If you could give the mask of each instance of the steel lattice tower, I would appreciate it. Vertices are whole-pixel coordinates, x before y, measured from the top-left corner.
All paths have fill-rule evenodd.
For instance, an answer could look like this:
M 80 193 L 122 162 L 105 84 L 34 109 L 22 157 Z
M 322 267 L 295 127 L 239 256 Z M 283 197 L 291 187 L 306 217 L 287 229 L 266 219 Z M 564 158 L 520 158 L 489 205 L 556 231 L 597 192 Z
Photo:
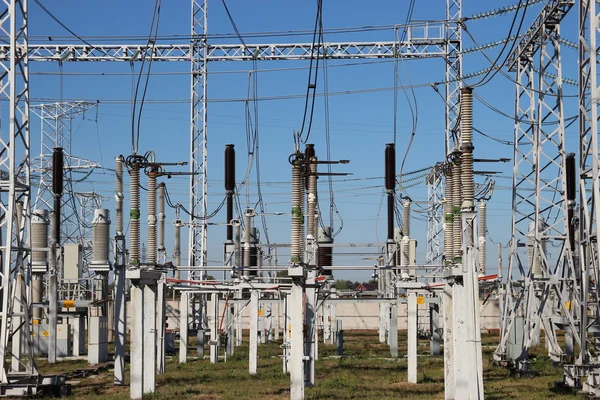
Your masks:
M 0 4 L 4 9 L 0 19 L 0 35 L 7 46 L 11 56 L 0 61 L 1 75 L 0 95 L 8 101 L 8 130 L 3 130 L 0 145 L 0 248 L 3 254 L 0 281 L 0 291 L 2 298 L 2 306 L 0 310 L 0 360 L 0 384 L 5 385 L 9 383 L 12 374 L 17 373 L 23 378 L 36 377 L 38 373 L 33 356 L 31 313 L 31 295 L 30 235 L 31 220 L 30 207 L 30 152 L 29 83 L 28 53 L 20 50 L 28 47 L 28 17 L 27 0 L 3 0 Z M 27 341 L 27 354 L 21 354 L 20 337 Z M 13 343 L 12 351 L 8 346 L 11 339 Z
M 52 210 L 53 206 L 52 187 L 52 155 L 55 147 L 62 147 L 64 152 L 65 188 L 61 206 L 62 213 L 61 218 L 61 244 L 74 243 L 82 244 L 83 238 L 81 228 L 81 214 L 76 201 L 71 173 L 75 170 L 85 170 L 100 167 L 97 163 L 73 156 L 71 152 L 71 145 L 73 120 L 96 106 L 96 103 L 78 101 L 64 103 L 42 104 L 31 107 L 33 111 L 41 120 L 41 147 L 40 156 L 34 159 L 34 167 L 33 171 L 39 173 L 39 183 L 34 205 L 35 209 L 41 209 Z M 84 269 L 81 275 L 86 276 L 88 272 Z M 84 267 L 87 266 L 88 260 L 84 260 Z M 62 276 L 60 270 L 58 276 Z
M 574 0 L 552 0 L 544 7 L 509 58 L 509 71 L 516 72 L 515 137 L 513 164 L 512 234 L 507 280 L 501 301 L 503 310 L 500 343 L 495 353 L 496 360 L 504 360 L 508 357 L 507 344 L 517 318 L 523 317 L 523 334 L 520 354 L 513 354 L 519 368 L 528 368 L 528 349 L 539 341 L 540 327 L 544 327 L 550 357 L 559 363 L 564 355 L 555 335 L 557 320 L 570 319 L 571 327 L 573 323 L 571 314 L 565 307 L 568 284 L 564 278 L 566 270 L 573 271 L 573 253 L 568 244 L 568 228 L 565 172 L 566 154 L 565 148 L 560 31 L 560 23 L 574 4 Z M 547 246 L 555 242 L 560 244 L 560 249 L 552 259 Z M 565 330 L 572 333 L 572 329 L 567 326 Z

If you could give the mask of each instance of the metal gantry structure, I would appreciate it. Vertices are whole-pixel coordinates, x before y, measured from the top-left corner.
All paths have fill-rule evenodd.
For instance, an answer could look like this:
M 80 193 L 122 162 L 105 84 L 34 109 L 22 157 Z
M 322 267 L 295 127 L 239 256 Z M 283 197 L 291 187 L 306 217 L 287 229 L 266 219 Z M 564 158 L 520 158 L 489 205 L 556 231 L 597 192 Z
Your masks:
M 14 273 L 15 268 L 23 269 L 23 276 L 27 277 L 27 250 L 26 235 L 29 224 L 29 190 L 28 61 L 65 62 L 136 62 L 141 60 L 190 62 L 191 66 L 190 203 L 188 256 L 193 278 L 202 278 L 203 271 L 195 266 L 205 267 L 207 262 L 207 163 L 208 157 L 207 134 L 207 66 L 209 62 L 260 60 L 308 60 L 316 58 L 339 59 L 442 58 L 446 61 L 446 156 L 455 151 L 460 141 L 457 128 L 459 121 L 459 96 L 462 83 L 462 58 L 461 47 L 462 25 L 461 0 L 447 0 L 447 22 L 422 22 L 407 26 L 407 40 L 384 42 L 325 43 L 321 45 L 302 44 L 213 45 L 208 43 L 207 2 L 192 0 L 191 27 L 191 45 L 31 45 L 27 41 L 27 0 L 3 0 L 9 9 L 3 21 L 10 21 L 11 28 L 5 31 L 10 44 L 0 46 L 0 60 L 6 71 L 8 85 L 3 85 L 1 89 L 9 99 L 11 116 L 10 141 L 3 141 L 7 151 L 0 153 L 3 157 L 8 155 L 8 160 L 0 163 L 7 166 L 3 179 L 9 178 L 1 189 L 10 188 L 2 202 L 5 217 L 2 223 L 9 235 L 2 235 L 5 251 L 17 257 L 3 259 L 3 288 L 10 288 L 12 278 L 19 283 L 19 275 Z M 467 265 L 476 265 L 474 216 L 472 203 L 458 230 L 454 234 L 465 238 L 462 253 Z M 428 238 L 428 261 L 434 264 L 441 259 L 441 209 L 437 206 L 432 213 L 432 236 Z M 10 290 L 3 290 L 0 355 L 7 356 L 10 314 L 15 303 L 9 296 Z M 442 176 L 444 168 L 438 168 L 432 177 L 430 199 L 437 205 L 442 198 Z M 466 284 L 458 293 L 456 307 L 469 306 L 467 297 L 461 298 L 461 292 L 476 290 Z M 21 148 L 27 163 L 17 162 L 15 139 L 22 139 L 25 145 Z M 24 197 L 22 210 L 15 216 L 16 204 Z M 0 384 L 8 383 L 5 369 L 0 375 Z M 32 306 L 23 295 L 22 308 L 27 309 Z M 6 247 L 15 245 L 16 252 L 11 252 Z M 145 386 L 140 386 L 140 394 L 147 391 Z M 24 27 L 16 31 L 17 21 Z M 26 310 L 21 317 L 29 319 Z M 24 285 L 23 293 L 29 289 Z M 481 387 L 472 390 L 481 391 Z
M 39 156 L 33 159 L 32 172 L 39 174 L 33 209 L 53 210 L 52 179 L 52 156 L 55 148 L 63 148 L 66 176 L 65 186 L 66 190 L 62 198 L 60 235 L 62 244 L 78 244 L 83 245 L 84 238 L 82 226 L 92 218 L 86 220 L 82 213 L 75 190 L 71 172 L 91 170 L 100 167 L 98 163 L 78 157 L 72 155 L 71 147 L 73 132 L 73 120 L 78 117 L 84 117 L 85 113 L 96 107 L 97 103 L 78 101 L 73 102 L 61 102 L 49 104 L 40 104 L 30 107 L 34 114 L 40 118 L 41 143 Z M 87 266 L 91 259 L 85 256 L 92 254 L 84 251 L 84 267 L 82 271 L 82 276 L 87 276 Z M 62 277 L 62 264 L 58 264 L 58 274 Z M 89 216 L 93 216 L 93 209 Z
M 500 343 L 493 357 L 498 361 L 514 360 L 517 371 L 528 371 L 530 366 L 528 352 L 531 346 L 539 344 L 541 328 L 544 329 L 549 355 L 554 362 L 565 362 L 565 356 L 572 352 L 572 344 L 563 352 L 555 334 L 559 326 L 572 338 L 577 324 L 569 307 L 571 286 L 574 275 L 573 252 L 569 239 L 570 223 L 567 210 L 567 200 L 565 122 L 563 102 L 560 23 L 574 4 L 574 0 L 551 0 L 546 4 L 509 57 L 508 70 L 516 73 L 515 129 L 514 136 L 512 216 L 512 232 L 506 286 L 501 290 L 502 316 Z M 550 246 L 558 243 L 559 250 L 551 254 Z

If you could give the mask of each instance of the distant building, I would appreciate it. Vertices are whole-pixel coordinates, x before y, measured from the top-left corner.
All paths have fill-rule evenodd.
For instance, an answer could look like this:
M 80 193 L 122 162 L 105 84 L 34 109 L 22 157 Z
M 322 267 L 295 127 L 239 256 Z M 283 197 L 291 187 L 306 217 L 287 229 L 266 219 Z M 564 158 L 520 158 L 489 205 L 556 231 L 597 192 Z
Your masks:
M 376 297 L 377 295 L 377 291 L 378 289 L 376 285 L 368 283 L 361 283 L 361 284 L 357 286 L 354 290 L 352 294 L 355 297 L 361 296 Z

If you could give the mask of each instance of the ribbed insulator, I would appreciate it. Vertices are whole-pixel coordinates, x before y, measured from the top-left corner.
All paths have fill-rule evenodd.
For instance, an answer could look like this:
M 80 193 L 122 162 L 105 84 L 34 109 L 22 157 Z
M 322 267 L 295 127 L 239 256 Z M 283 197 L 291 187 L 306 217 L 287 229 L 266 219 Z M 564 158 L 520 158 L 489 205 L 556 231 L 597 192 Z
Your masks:
M 152 265 L 156 264 L 156 196 L 157 182 L 155 173 L 151 172 L 148 176 L 148 195 L 147 199 L 148 207 L 148 215 L 147 219 L 148 223 L 148 229 L 147 238 L 148 242 L 147 257 L 147 262 Z
M 462 206 L 468 208 L 474 209 L 474 190 L 473 167 L 473 156 L 471 152 L 463 152 L 461 158 L 462 180 L 463 186 L 463 201 Z
M 292 163 L 292 208 L 291 212 L 292 216 L 291 227 L 291 262 L 301 262 L 303 258 L 304 228 L 303 222 L 304 212 L 304 204 L 303 200 L 304 188 L 302 177 L 302 166 L 301 161 L 297 160 Z
M 407 201 L 403 203 L 403 235 L 406 236 L 410 237 L 410 210 L 411 202 Z
M 452 190 L 453 201 L 453 256 L 455 260 L 460 260 L 462 256 L 462 231 L 461 208 L 462 197 L 461 176 L 461 167 L 460 160 L 458 159 L 454 161 L 452 168 L 453 168 L 452 174 L 453 176 L 453 192 Z
M 48 210 L 36 209 L 31 218 L 31 222 L 32 240 L 31 244 L 32 248 L 48 248 L 49 227 Z M 41 266 L 48 264 L 48 251 L 32 251 L 32 265 Z
M 254 246 L 250 245 L 252 246 L 249 249 L 249 263 L 248 267 L 250 267 L 249 271 L 249 275 L 252 276 L 256 276 L 257 274 L 258 260 L 258 248 Z
M 486 250 L 487 242 L 486 244 L 487 228 L 487 208 L 486 203 L 483 201 L 479 203 L 479 225 L 478 232 L 479 238 L 478 242 L 479 246 L 479 270 L 482 275 L 485 275 L 486 271 Z
M 93 228 L 93 241 L 92 264 L 106 265 L 110 263 L 109 258 L 109 244 L 110 226 L 109 209 L 96 209 L 94 212 L 94 219 L 92 224 Z
M 139 188 L 139 164 L 135 163 L 131 166 L 130 173 L 130 191 L 131 195 L 130 202 L 130 265 L 138 265 L 140 261 L 139 256 L 140 234 L 139 227 L 140 209 L 139 205 L 140 201 Z
M 118 235 L 123 235 L 123 201 L 124 197 L 123 190 L 123 156 L 119 155 L 116 159 L 115 168 L 115 192 L 116 204 L 115 208 L 116 212 L 116 224 L 115 228 Z
M 410 264 L 410 242 L 409 238 L 406 236 L 402 239 L 401 248 L 401 255 L 400 266 L 403 267 L 408 267 Z
M 158 187 L 158 240 L 158 244 L 157 249 L 161 252 L 165 252 L 165 187 L 164 183 L 160 183 Z
M 462 153 L 461 160 L 462 177 L 463 195 L 462 194 L 463 201 L 461 206 L 465 208 L 474 209 L 474 191 L 473 168 L 473 109 L 472 88 L 467 87 L 461 89 L 460 110 L 460 118 L 461 142 L 460 149 Z
M 473 137 L 472 129 L 473 125 L 473 103 L 472 88 L 466 87 L 461 89 L 460 108 L 460 123 L 461 145 L 469 145 L 472 143 Z
M 453 182 L 453 177 L 451 172 L 446 174 L 445 191 L 445 199 L 443 204 L 444 214 L 444 254 L 446 263 L 452 262 L 453 258 L 453 220 L 454 220 L 452 196 Z

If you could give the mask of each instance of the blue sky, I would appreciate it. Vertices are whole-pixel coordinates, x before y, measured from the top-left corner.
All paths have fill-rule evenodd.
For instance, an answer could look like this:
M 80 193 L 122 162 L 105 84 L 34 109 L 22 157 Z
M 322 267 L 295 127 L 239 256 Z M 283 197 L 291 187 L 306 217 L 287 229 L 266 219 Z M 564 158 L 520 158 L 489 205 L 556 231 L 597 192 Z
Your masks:
M 385 236 L 385 206 L 381 179 L 368 179 L 383 176 L 383 153 L 386 143 L 393 141 L 393 90 L 369 93 L 333 96 L 328 100 L 332 159 L 351 159 L 350 165 L 333 167 L 336 172 L 350 172 L 352 176 L 334 179 L 335 197 L 345 227 L 335 240 L 340 243 L 381 242 Z M 61 67 L 55 63 L 31 63 L 31 103 L 60 100 L 60 91 L 64 100 L 99 100 L 98 110 L 75 122 L 72 142 L 73 154 L 95 160 L 112 169 L 115 155 L 130 154 L 132 84 L 140 66 L 126 63 L 66 63 Z M 208 97 L 209 177 L 209 210 L 214 209 L 223 199 L 223 150 L 226 143 L 236 144 L 238 182 L 244 175 L 247 158 L 244 102 L 210 101 L 216 99 L 242 99 L 248 96 L 248 70 L 253 69 L 252 62 L 216 62 L 209 65 Z M 141 126 L 140 152 L 153 149 L 160 161 L 187 161 L 189 157 L 189 107 L 190 80 L 188 63 L 154 63 Z M 292 130 L 299 130 L 303 114 L 304 98 L 258 102 L 262 191 L 268 212 L 288 212 L 290 207 L 288 155 L 293 152 Z M 133 43 L 147 36 L 154 2 L 149 0 L 86 2 L 70 0 L 55 1 L 45 0 L 44 5 L 77 34 L 95 43 Z M 316 7 L 315 2 L 266 0 L 254 2 L 231 0 L 227 3 L 241 33 L 252 32 L 313 29 Z M 431 87 L 415 88 L 419 111 L 418 125 L 414 142 L 407 157 L 405 172 L 432 166 L 444 158 L 444 102 Z M 409 1 L 325 1 L 323 13 L 324 29 L 401 24 L 405 21 Z M 347 66 L 347 61 L 328 61 L 328 90 L 332 92 L 391 87 L 394 83 L 394 62 L 381 60 L 377 63 Z M 258 63 L 258 97 L 295 95 L 306 92 L 308 61 L 264 61 Z M 489 239 L 506 245 L 510 236 L 511 167 L 509 163 L 476 166 L 480 169 L 499 171 L 494 196 L 489 203 Z M 188 0 L 162 2 L 159 36 L 189 35 L 190 7 Z M 79 43 L 46 15 L 34 2 L 30 2 L 30 42 L 47 43 L 50 36 L 54 42 Z M 419 84 L 445 80 L 443 59 L 405 61 L 399 64 L 401 82 Z M 514 112 L 515 84 L 498 73 L 490 83 L 475 90 L 488 102 L 511 116 Z M 474 126 L 499 139 L 512 140 L 514 123 L 475 100 Z M 507 35 L 513 14 L 468 22 L 467 27 L 479 45 L 499 40 Z M 399 90 L 397 137 L 398 168 L 406 148 L 411 128 L 411 116 L 404 94 Z M 106 197 L 105 207 L 114 210 L 112 174 L 97 170 L 78 190 L 94 189 Z M 512 158 L 512 148 L 475 134 L 475 158 Z M 325 41 L 387 41 L 395 39 L 393 29 L 325 35 Z M 318 157 L 325 159 L 325 121 L 323 96 L 316 101 L 311 142 L 315 143 Z M 416 2 L 413 21 L 444 19 L 445 0 Z M 209 33 L 233 33 L 221 2 L 212 0 L 209 5 Z M 270 241 L 278 243 L 289 242 L 289 216 L 268 216 Z M 209 232 L 209 264 L 220 264 L 225 230 L 223 226 L 211 226 Z M 516 3 L 512 1 L 487 1 L 463 0 L 463 16 Z M 425 239 L 425 220 L 421 214 L 412 220 L 412 234 L 419 242 L 417 260 L 424 263 Z M 188 205 L 187 178 L 173 178 L 167 182 L 173 200 Z M 577 52 L 563 46 L 564 77 L 577 79 Z M 490 67 L 480 52 L 464 56 L 464 74 Z M 246 43 L 311 42 L 311 35 L 285 37 L 247 38 Z M 572 41 L 577 40 L 575 7 L 562 25 L 563 36 Z M 424 182 L 405 193 L 424 208 L 427 194 Z M 32 116 L 32 154 L 39 154 L 39 121 Z M 175 214 L 169 209 L 167 216 L 167 253 L 172 254 L 172 220 Z M 323 178 L 320 185 L 322 206 L 328 219 L 327 180 Z M 336 278 L 367 279 L 369 272 L 336 273 Z M 536 4 L 527 11 L 523 29 L 527 28 L 542 6 Z M 488 267 L 496 268 L 497 248 L 491 242 L 488 251 Z M 576 151 L 575 123 L 567 133 L 567 148 Z M 339 257 L 337 263 L 372 265 L 374 261 Z M 576 99 L 566 98 L 565 113 L 567 117 L 576 113 Z M 256 203 L 256 175 L 252 170 L 249 203 Z M 225 223 L 224 210 L 210 222 Z M 463 47 L 476 46 L 465 33 Z M 237 38 L 227 38 L 214 43 L 238 43 Z M 493 60 L 500 47 L 485 52 Z M 577 88 L 565 86 L 565 94 L 575 94 Z M 280 253 L 279 264 L 286 264 L 288 256 Z M 245 206 L 247 192 L 243 188 L 240 199 Z M 321 70 L 318 92 L 324 90 Z M 183 239 L 183 252 L 186 256 L 187 240 Z M 170 39 L 160 43 L 186 41 Z M 143 206 L 142 221 L 147 217 Z

